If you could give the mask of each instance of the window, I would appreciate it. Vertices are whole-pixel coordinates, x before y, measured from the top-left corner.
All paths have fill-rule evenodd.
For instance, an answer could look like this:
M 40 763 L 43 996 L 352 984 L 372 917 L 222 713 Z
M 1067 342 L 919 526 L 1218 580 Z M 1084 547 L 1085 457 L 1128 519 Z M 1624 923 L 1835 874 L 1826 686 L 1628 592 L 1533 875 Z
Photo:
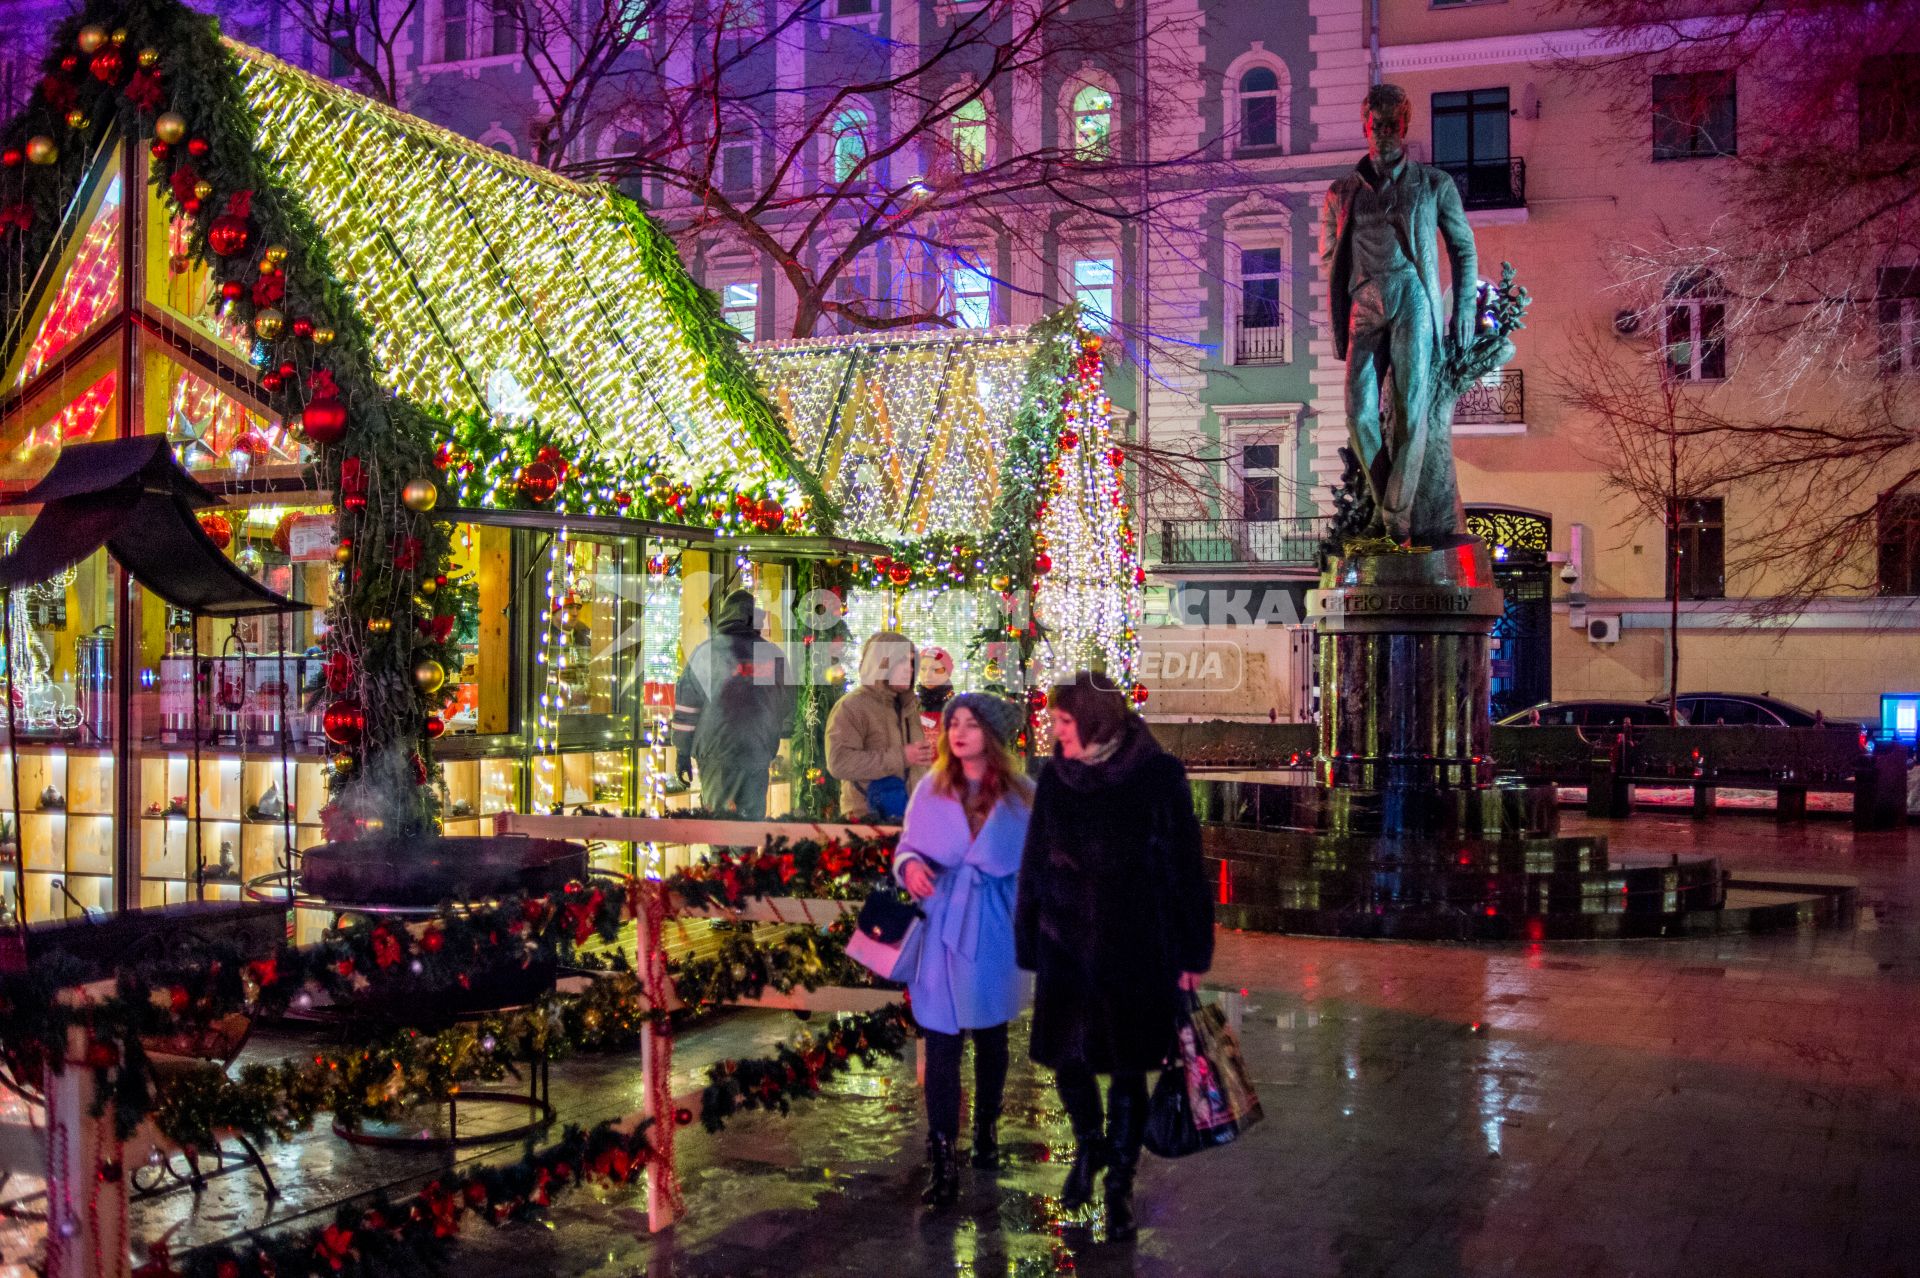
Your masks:
M 831 300 L 866 311 L 872 307 L 874 299 L 874 280 L 871 254 L 865 254 L 849 264 L 836 279 L 831 290 Z M 834 319 L 836 331 L 843 335 L 864 331 L 843 315 L 836 315 Z
M 491 0 L 490 52 L 494 57 L 514 54 L 519 48 L 514 0 Z
M 621 35 L 633 42 L 647 41 L 650 33 L 649 19 L 658 0 L 620 0 L 617 13 Z
M 851 107 L 842 111 L 836 118 L 831 129 L 831 164 L 834 181 L 843 183 L 854 179 L 860 173 L 868 154 L 867 133 L 870 123 L 869 118 L 863 108 Z
M 468 0 L 445 0 L 442 12 L 442 60 L 449 63 L 465 61 L 469 56 L 469 25 Z
M 977 172 L 986 166 L 988 142 L 987 110 L 983 100 L 974 98 L 958 107 L 952 116 L 951 143 L 957 166 L 961 172 Z
M 1246 149 L 1275 147 L 1279 145 L 1279 116 L 1280 84 L 1278 74 L 1271 67 L 1257 66 L 1243 74 L 1239 83 L 1239 127 L 1238 146 Z
M 1859 138 L 1862 146 L 1890 143 L 1913 144 L 1920 141 L 1920 54 L 1906 53 L 1872 56 L 1863 60 L 1858 86 L 1859 114 Z
M 1454 178 L 1466 207 L 1494 207 L 1511 194 L 1510 114 L 1509 91 L 1504 87 L 1432 94 L 1431 100 L 1433 164 Z
M 1075 159 L 1087 162 L 1100 162 L 1110 158 L 1113 102 L 1111 94 L 1099 87 L 1089 85 L 1082 88 L 1074 95 L 1072 109 Z
M 760 0 L 717 0 L 721 7 L 721 29 L 726 30 L 736 30 L 759 26 L 762 21 Z
M 1725 301 L 1716 277 L 1709 271 L 1694 271 L 1676 277 L 1670 284 L 1665 309 L 1665 356 L 1668 375 L 1676 380 L 1699 381 L 1723 380 L 1726 376 Z
M 1892 376 L 1920 376 L 1920 266 L 1881 268 L 1878 274 L 1878 286 L 1876 300 L 1881 371 Z
M 759 286 L 758 282 L 739 282 L 724 285 L 722 291 L 722 314 L 724 319 L 736 329 L 749 341 L 757 340 L 757 317 Z
M 976 329 L 990 327 L 992 323 L 992 278 L 971 263 L 963 261 L 952 269 L 949 275 L 949 285 L 953 300 L 953 308 L 956 321 L 961 327 Z
M 1240 506 L 1242 517 L 1249 520 L 1268 521 L 1280 518 L 1280 444 L 1241 444 L 1240 449 Z
M 1112 258 L 1077 260 L 1074 264 L 1074 299 L 1081 309 L 1083 324 L 1092 331 L 1104 333 L 1110 331 L 1114 312 L 1114 262 Z
M 836 11 L 838 16 L 862 16 L 872 14 L 875 10 L 875 0 L 838 0 Z
M 328 78 L 338 79 L 350 76 L 355 72 L 352 55 L 357 49 L 357 32 L 351 19 L 339 19 L 328 28 Z
M 1878 543 L 1877 583 L 1880 594 L 1911 596 L 1920 594 L 1920 493 L 1885 494 L 1880 500 L 1877 511 Z
M 1653 159 L 1657 161 L 1731 155 L 1736 153 L 1736 115 L 1735 74 L 1727 70 L 1652 77 Z
M 1670 502 L 1668 542 L 1668 596 L 1683 599 L 1716 599 L 1725 597 L 1724 532 L 1724 500 L 1720 498 L 1682 498 Z
M 752 143 L 730 143 L 722 146 L 720 153 L 720 188 L 728 192 L 751 191 L 755 182 L 755 149 Z
M 1241 304 L 1234 351 L 1236 364 L 1284 363 L 1285 355 L 1281 302 L 1284 267 L 1282 250 L 1278 248 L 1241 249 L 1240 258 Z

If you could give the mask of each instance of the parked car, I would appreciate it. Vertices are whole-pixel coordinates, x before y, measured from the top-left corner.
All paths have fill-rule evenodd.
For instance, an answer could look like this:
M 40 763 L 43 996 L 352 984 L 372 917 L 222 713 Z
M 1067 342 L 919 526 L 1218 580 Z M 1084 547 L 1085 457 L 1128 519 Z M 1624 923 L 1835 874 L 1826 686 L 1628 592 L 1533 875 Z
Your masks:
M 1776 698 L 1764 695 L 1711 692 L 1692 692 L 1678 695 L 1677 701 L 1688 722 L 1700 726 L 1769 726 L 1808 727 L 1823 726 L 1859 730 L 1861 725 L 1855 721 L 1825 719 L 1822 715 Z M 1652 704 L 1664 706 L 1666 698 L 1655 698 Z
M 1668 726 L 1668 718 L 1665 706 L 1645 702 L 1602 700 L 1570 700 L 1545 702 L 1510 715 L 1498 721 L 1499 726 L 1562 726 L 1601 727 L 1626 725 L 1639 726 Z M 1688 722 L 1684 709 L 1681 714 L 1681 723 Z

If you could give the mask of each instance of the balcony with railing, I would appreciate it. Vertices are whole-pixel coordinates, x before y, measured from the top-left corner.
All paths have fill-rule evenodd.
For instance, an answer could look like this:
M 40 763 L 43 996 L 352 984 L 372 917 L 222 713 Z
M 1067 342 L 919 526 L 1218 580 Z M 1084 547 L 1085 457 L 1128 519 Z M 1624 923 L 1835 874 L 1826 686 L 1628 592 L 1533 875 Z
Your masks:
M 1469 387 L 1457 401 L 1452 422 L 1457 426 L 1520 426 L 1526 422 L 1523 375 L 1521 369 L 1503 368 L 1490 373 Z
M 1269 520 L 1221 518 L 1161 520 L 1159 541 L 1160 561 L 1166 565 L 1262 565 L 1280 568 L 1313 569 L 1317 564 L 1318 548 L 1331 523 L 1322 516 Z
M 1279 322 L 1257 324 L 1243 318 L 1235 327 L 1233 351 L 1233 363 L 1237 365 L 1272 365 L 1286 362 L 1285 327 Z
M 1447 173 L 1456 181 L 1466 210 L 1516 209 L 1526 207 L 1526 166 L 1523 157 L 1514 156 L 1503 160 L 1479 162 L 1445 162 L 1434 165 Z

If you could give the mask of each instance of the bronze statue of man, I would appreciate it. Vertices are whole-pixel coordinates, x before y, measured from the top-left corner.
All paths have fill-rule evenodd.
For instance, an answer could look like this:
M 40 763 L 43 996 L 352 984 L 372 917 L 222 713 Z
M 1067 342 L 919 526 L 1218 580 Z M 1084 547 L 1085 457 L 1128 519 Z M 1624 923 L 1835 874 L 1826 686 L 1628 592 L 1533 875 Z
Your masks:
M 1332 333 L 1336 355 L 1347 360 L 1346 403 L 1352 446 L 1364 470 L 1375 507 L 1375 532 L 1402 542 L 1430 543 L 1459 532 L 1448 421 L 1434 423 L 1435 383 L 1446 358 L 1448 329 L 1435 251 L 1443 245 L 1451 269 L 1451 340 L 1463 346 L 1473 338 L 1478 259 L 1457 186 L 1448 174 L 1407 157 L 1404 144 L 1411 117 L 1411 102 L 1399 86 L 1380 84 L 1369 89 L 1363 108 L 1369 153 L 1350 174 L 1330 186 L 1324 204 L 1321 253 L 1330 286 Z M 1390 411 L 1383 412 L 1383 386 L 1391 389 Z

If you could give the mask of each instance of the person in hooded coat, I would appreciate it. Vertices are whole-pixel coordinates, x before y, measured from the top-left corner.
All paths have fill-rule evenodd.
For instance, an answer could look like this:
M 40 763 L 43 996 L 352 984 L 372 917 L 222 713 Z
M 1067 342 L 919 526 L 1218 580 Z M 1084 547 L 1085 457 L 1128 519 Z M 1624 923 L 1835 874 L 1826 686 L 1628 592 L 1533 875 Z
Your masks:
M 1148 1097 L 1145 1073 L 1160 1069 L 1173 1049 L 1183 989 L 1193 989 L 1212 962 L 1212 902 L 1203 871 L 1200 832 L 1183 766 L 1162 750 L 1120 689 L 1104 676 L 1083 672 L 1049 694 L 1054 755 L 1039 779 L 1017 889 L 1015 936 L 1018 965 L 1037 974 L 1029 1055 L 1052 1071 L 1075 1136 L 1075 1156 L 1061 1196 L 1066 1209 L 1077 1212 L 1092 1200 L 1094 1176 L 1104 1167 L 1109 1235 L 1122 1240 L 1135 1232 L 1131 1193 L 1144 1137 Z M 1097 1075 L 1111 1075 L 1104 1117 Z
M 981 1169 L 997 1166 L 997 1126 L 1008 1068 L 1008 1024 L 1024 1004 L 1025 982 L 1014 962 L 1012 918 L 1016 877 L 1025 841 L 1033 789 L 1012 746 L 1024 721 L 1024 708 L 984 693 L 953 696 L 943 712 L 934 765 L 916 787 L 907 810 L 893 865 L 894 876 L 921 904 L 924 920 L 911 941 L 912 959 L 905 974 L 913 1017 L 926 1041 L 925 1100 L 928 1118 L 928 1171 L 923 1200 L 933 1207 L 949 1205 L 958 1193 L 955 1145 L 959 1131 L 963 1042 L 970 1033 L 975 1049 L 972 1163 Z
M 883 630 L 870 636 L 861 649 L 858 687 L 834 704 L 825 726 L 827 773 L 841 783 L 841 818 L 852 822 L 868 818 L 874 810 L 867 792 L 874 782 L 889 778 L 898 786 L 896 816 L 933 757 L 933 746 L 926 740 L 914 687 L 917 671 L 915 647 L 904 634 Z
M 752 820 L 765 820 L 770 767 L 782 738 L 790 734 L 798 697 L 780 648 L 760 634 L 761 615 L 749 590 L 730 591 L 714 616 L 712 636 L 692 652 L 677 684 L 672 725 L 679 779 L 690 784 L 693 764 L 699 764 L 702 805 L 713 811 Z

